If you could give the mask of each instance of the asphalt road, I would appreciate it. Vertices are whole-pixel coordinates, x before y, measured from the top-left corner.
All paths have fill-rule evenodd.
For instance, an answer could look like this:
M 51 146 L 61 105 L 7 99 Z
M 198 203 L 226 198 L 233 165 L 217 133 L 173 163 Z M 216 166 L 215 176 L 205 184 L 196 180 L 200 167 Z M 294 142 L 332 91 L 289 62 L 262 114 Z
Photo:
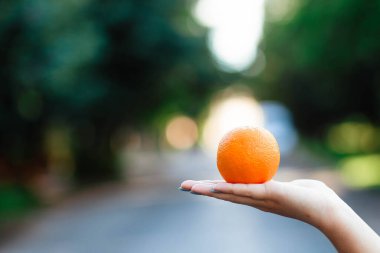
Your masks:
M 307 224 L 294 220 L 259 211 L 252 208 L 198 196 L 176 190 L 180 181 L 189 178 L 214 178 L 218 176 L 212 160 L 199 152 L 156 155 L 155 153 L 133 154 L 131 164 L 134 169 L 128 171 L 128 182 L 104 185 L 78 194 L 52 207 L 35 214 L 18 233 L 0 246 L 0 252 L 13 253 L 69 253 L 126 252 L 147 253 L 196 252 L 203 253 L 216 252 L 221 253 L 258 252 L 262 253 L 283 252 L 322 252 L 326 253 L 335 251 L 331 244 L 319 231 Z M 368 197 L 368 194 L 357 193 L 346 195 L 351 204 L 359 206 L 376 230 L 380 228 L 378 216 L 380 209 L 379 205 L 367 207 L 375 200 L 379 200 L 378 193 Z M 312 170 L 302 170 L 295 167 L 283 167 L 278 175 L 279 179 L 323 176 L 333 182 L 338 191 L 343 190 L 339 183 L 335 181 L 334 176 Z M 364 210 L 371 210 L 367 214 Z

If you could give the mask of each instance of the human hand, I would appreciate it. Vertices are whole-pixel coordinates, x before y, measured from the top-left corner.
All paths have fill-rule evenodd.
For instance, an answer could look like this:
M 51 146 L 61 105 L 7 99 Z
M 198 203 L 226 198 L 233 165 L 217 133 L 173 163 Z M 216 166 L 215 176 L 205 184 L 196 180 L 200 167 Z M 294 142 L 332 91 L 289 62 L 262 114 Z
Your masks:
M 316 227 L 327 236 L 339 252 L 351 253 L 372 252 L 380 252 L 380 238 L 336 193 L 322 182 L 314 180 L 301 179 L 288 182 L 280 182 L 272 180 L 263 184 L 232 184 L 219 180 L 205 180 L 201 181 L 187 180 L 182 183 L 180 189 L 195 194 L 207 196 L 240 204 L 251 206 L 261 210 L 300 220 L 308 223 Z
M 280 182 L 272 180 L 263 184 L 232 184 L 221 181 L 214 181 L 210 180 L 200 181 L 187 180 L 181 184 L 181 188 L 195 194 L 198 194 L 245 205 L 251 206 L 261 210 L 304 221 L 319 228 L 324 225 L 325 217 L 329 215 L 338 208 L 337 206 L 346 204 L 332 190 L 323 183 L 319 181 L 302 179 L 289 182 Z

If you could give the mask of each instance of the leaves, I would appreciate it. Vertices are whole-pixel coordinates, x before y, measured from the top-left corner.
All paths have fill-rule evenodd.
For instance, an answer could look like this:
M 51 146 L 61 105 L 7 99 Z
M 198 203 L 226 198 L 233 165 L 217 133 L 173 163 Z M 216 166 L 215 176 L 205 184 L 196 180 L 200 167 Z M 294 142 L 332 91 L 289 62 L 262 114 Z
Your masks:
M 380 36 L 378 36 L 378 25 L 380 21 L 380 5 L 378 1 L 362 1 L 305 1 L 291 19 L 266 24 L 264 40 L 262 44 L 267 57 L 267 67 L 261 77 L 262 81 L 262 92 L 265 96 L 279 99 L 288 105 L 294 114 L 297 125 L 303 133 L 321 135 L 334 123 L 356 114 L 362 115 L 373 122 L 378 123 L 380 118 L 379 96 L 380 92 L 379 85 L 380 76 L 377 70 L 380 66 Z

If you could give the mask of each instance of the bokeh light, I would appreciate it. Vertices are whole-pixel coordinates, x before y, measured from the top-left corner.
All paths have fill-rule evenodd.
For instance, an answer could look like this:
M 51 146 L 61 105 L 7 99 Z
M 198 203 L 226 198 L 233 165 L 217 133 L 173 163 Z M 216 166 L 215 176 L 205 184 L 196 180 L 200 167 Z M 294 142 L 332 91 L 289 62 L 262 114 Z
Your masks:
M 331 128 L 328 133 L 328 143 L 330 148 L 335 152 L 342 154 L 353 154 L 363 152 L 370 152 L 375 150 L 379 147 L 380 143 L 379 139 L 380 133 L 375 127 L 368 123 L 348 122 L 344 122 L 336 125 Z
M 374 155 L 366 155 L 347 158 L 343 160 L 340 164 L 341 171 L 344 180 L 347 185 L 358 188 L 371 187 L 380 186 L 380 166 L 379 168 L 380 160 L 380 155 L 376 154 Z
M 266 1 L 267 8 L 266 9 L 266 17 L 267 21 L 274 22 L 285 22 L 291 19 L 296 13 L 297 9 L 301 2 L 302 1 L 296 0 L 270 0 Z
M 272 101 L 265 101 L 260 103 L 261 104 L 265 117 L 265 126 L 275 137 L 279 145 L 282 156 L 289 154 L 293 151 L 296 146 L 298 142 L 298 135 L 292 119 L 291 112 L 282 104 L 278 102 Z
M 210 107 L 209 116 L 206 120 L 204 126 L 202 138 L 202 145 L 204 149 L 212 153 L 216 152 L 219 141 L 224 134 L 236 127 L 247 126 L 264 126 L 264 115 L 261 107 L 252 95 L 245 93 L 226 92 L 227 94 L 222 93 L 221 97 L 217 97 Z
M 198 136 L 198 132 L 197 125 L 194 120 L 186 116 L 176 116 L 170 120 L 166 127 L 165 135 L 166 133 L 166 139 L 171 146 L 177 149 L 187 149 L 192 147 L 196 143 Z
M 246 0 L 200 0 L 194 10 L 194 14 L 200 23 L 210 28 L 209 39 L 209 46 L 221 68 L 227 71 L 242 71 L 248 68 L 254 60 L 256 56 L 257 46 L 260 40 L 262 32 L 264 16 L 264 0 L 258 0 L 254 1 Z

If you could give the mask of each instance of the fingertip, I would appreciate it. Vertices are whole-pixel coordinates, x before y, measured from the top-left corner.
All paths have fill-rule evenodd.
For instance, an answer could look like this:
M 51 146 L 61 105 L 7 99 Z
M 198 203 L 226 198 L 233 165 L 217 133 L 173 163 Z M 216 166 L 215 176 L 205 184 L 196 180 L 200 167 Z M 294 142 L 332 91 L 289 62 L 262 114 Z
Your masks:
M 178 190 L 187 192 L 188 190 L 189 192 L 189 189 L 183 188 L 181 186 L 177 188 Z
M 191 189 L 191 193 L 199 195 L 204 195 L 208 196 L 208 195 L 212 194 L 212 190 L 214 186 L 214 184 L 211 184 L 203 183 L 201 184 L 195 184 Z
M 203 188 L 201 186 L 200 184 L 196 184 L 194 185 L 190 188 L 191 193 L 196 193 Z
M 182 182 L 179 188 L 180 190 L 185 191 L 190 191 L 192 186 L 194 185 L 196 181 L 192 180 L 186 180 Z
M 181 185 L 181 186 L 184 185 L 190 184 L 196 180 L 186 180 L 182 182 Z

